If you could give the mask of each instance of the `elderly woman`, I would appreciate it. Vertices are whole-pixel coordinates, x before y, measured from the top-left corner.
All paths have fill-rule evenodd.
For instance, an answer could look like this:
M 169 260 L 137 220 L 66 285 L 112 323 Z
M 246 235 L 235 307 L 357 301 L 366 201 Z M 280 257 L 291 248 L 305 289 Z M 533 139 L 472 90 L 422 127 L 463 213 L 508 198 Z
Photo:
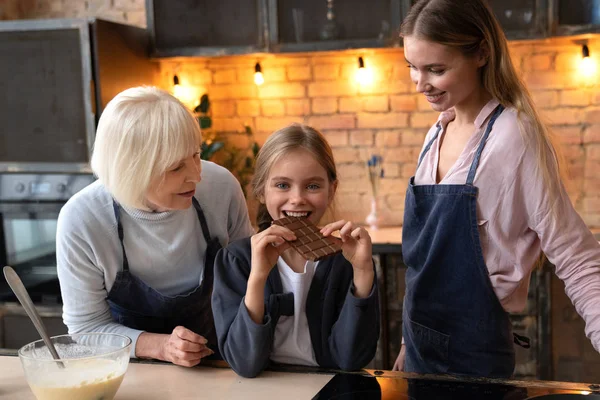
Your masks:
M 132 339 L 132 357 L 160 359 L 184 366 L 194 366 L 204 358 L 218 352 L 210 301 L 213 281 L 213 261 L 218 250 L 233 240 L 250 236 L 254 233 L 249 220 L 246 203 L 239 183 L 229 171 L 213 163 L 201 160 L 199 155 L 200 133 L 197 121 L 178 100 L 166 92 L 153 87 L 139 87 L 126 90 L 118 95 L 108 104 L 99 121 L 91 165 L 98 180 L 71 198 L 59 214 L 57 234 L 57 262 L 63 302 L 63 319 L 70 332 L 110 332 L 124 334 Z

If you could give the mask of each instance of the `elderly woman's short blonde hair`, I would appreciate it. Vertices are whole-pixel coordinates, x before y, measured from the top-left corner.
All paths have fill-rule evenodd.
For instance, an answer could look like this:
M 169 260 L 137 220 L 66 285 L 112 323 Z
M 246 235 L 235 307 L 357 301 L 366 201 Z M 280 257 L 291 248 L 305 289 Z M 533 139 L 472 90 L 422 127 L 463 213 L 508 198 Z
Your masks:
M 121 92 L 110 101 L 102 114 L 98 124 L 91 162 L 91 168 L 100 181 L 120 204 L 131 207 L 145 209 L 146 194 L 152 181 L 163 174 L 176 163 L 198 151 L 201 139 L 199 126 L 193 115 L 181 102 L 164 90 L 153 87 L 134 87 Z

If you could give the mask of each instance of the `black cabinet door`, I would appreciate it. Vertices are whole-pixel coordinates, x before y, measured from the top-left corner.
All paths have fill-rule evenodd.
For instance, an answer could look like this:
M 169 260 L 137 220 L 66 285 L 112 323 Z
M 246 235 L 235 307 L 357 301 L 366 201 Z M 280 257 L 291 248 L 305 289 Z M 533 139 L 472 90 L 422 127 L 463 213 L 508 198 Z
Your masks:
M 548 0 L 489 0 L 489 3 L 495 15 L 503 29 L 508 39 L 523 39 L 538 38 L 547 36 L 548 30 Z
M 554 34 L 563 35 L 570 35 L 586 33 L 596 33 L 600 32 L 600 0 L 551 0 L 552 14 L 553 21 L 552 25 Z
M 153 55 L 159 57 L 182 56 L 240 54 L 264 51 L 267 33 L 266 14 L 266 0 L 146 0 L 148 30 L 150 30 L 153 44 Z
M 375 0 L 369 1 L 357 0 L 269 0 L 269 38 L 273 51 L 312 51 L 370 47 L 387 47 L 401 43 L 398 34 L 398 28 L 403 17 L 410 5 L 410 0 Z
M 528 39 L 546 37 L 549 32 L 549 13 L 550 2 L 559 0 L 487 0 L 503 30 L 509 40 L 520 39 Z M 404 9 L 415 4 L 418 0 L 403 0 L 403 3 L 409 2 L 409 5 L 403 4 Z
M 509 40 L 520 39 L 527 39 L 544 37 L 548 35 L 549 17 L 548 6 L 554 0 L 487 0 L 503 30 Z M 408 0 L 411 6 L 415 4 L 418 0 Z

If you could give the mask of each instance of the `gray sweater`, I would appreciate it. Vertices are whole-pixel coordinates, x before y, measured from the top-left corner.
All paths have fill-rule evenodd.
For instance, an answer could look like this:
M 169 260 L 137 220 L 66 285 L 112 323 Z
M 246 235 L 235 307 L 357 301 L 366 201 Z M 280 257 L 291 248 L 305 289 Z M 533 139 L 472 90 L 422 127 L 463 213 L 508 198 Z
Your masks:
M 106 299 L 118 272 L 122 270 L 123 256 L 117 233 L 117 226 L 112 207 L 112 197 L 98 180 L 70 198 L 61 211 L 58 220 L 56 253 L 63 304 L 63 319 L 70 333 L 85 332 L 112 332 L 129 336 L 133 341 L 131 355 L 135 356 L 136 340 L 142 331 L 131 329 L 113 322 Z M 189 291 L 199 285 L 203 277 L 206 243 L 194 208 L 157 213 L 122 207 L 121 216 L 124 233 L 124 242 L 131 273 L 164 295 L 174 295 Z M 202 161 L 202 179 L 197 188 L 195 196 L 203 209 L 211 235 L 217 237 L 224 247 L 231 241 L 252 235 L 254 231 L 249 220 L 246 202 L 238 182 L 229 171 L 211 162 Z

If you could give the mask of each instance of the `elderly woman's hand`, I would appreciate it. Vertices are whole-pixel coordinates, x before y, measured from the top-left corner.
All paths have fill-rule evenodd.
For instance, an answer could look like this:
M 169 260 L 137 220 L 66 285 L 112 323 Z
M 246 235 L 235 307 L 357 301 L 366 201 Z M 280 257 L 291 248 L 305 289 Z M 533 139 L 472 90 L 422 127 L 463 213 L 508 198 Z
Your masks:
M 173 331 L 171 335 L 166 335 L 161 351 L 162 356 L 161 359 L 168 361 L 180 366 L 191 367 L 200 363 L 202 358 L 206 357 L 214 353 L 211 349 L 206 346 L 207 340 L 203 337 L 182 326 L 177 326 Z

